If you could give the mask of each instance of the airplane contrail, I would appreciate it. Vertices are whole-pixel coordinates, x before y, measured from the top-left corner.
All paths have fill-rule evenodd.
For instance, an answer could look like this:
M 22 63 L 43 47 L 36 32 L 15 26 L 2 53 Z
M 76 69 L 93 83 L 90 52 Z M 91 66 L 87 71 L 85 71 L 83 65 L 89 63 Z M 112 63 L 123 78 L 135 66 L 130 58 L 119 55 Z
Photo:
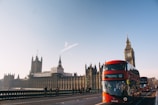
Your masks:
M 76 43 L 72 44 L 68 44 L 68 42 L 65 42 L 64 49 L 61 50 L 61 54 L 62 53 L 71 49 L 74 47 L 78 46 L 80 44 Z

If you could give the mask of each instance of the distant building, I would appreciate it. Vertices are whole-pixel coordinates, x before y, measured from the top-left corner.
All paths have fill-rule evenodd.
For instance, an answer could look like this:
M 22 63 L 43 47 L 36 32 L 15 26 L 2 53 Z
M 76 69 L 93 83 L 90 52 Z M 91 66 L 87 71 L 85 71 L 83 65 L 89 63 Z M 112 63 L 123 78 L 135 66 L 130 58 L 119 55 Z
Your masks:
M 126 46 L 124 52 L 126 62 L 127 61 L 135 67 L 135 57 L 133 48 L 131 47 L 131 43 L 128 38 L 127 36 Z
M 32 56 L 31 69 L 30 74 L 39 73 L 43 72 L 42 71 L 42 56 L 41 58 L 41 62 L 38 57 L 37 55 L 34 61 L 34 58 Z
M 7 74 L 9 75 L 4 75 L 4 79 L 2 81 L 2 89 L 8 90 L 8 89 L 12 88 L 12 87 L 14 83 L 13 80 L 14 82 L 14 74 Z M 7 88 L 6 89 L 6 87 L 7 87 Z
M 90 67 L 86 67 L 85 69 L 86 73 L 86 77 L 85 75 L 79 76 L 75 73 L 73 76 L 71 73 L 65 73 L 62 65 L 61 56 L 59 59 L 58 65 L 57 67 L 53 67 L 50 71 L 39 73 L 35 73 L 32 75 L 30 77 L 28 81 L 30 81 L 28 85 L 31 88 L 42 88 L 47 87 L 49 89 L 56 89 L 57 87 L 62 90 L 66 90 L 79 89 L 83 88 L 88 89 L 86 88 L 97 89 L 101 89 L 101 72 L 103 68 L 102 68 L 100 64 L 99 69 L 99 71 L 98 72 L 96 66 L 94 67 L 92 67 L 92 64 Z M 100 70 L 100 74 L 99 72 Z
M 46 87 L 49 89 L 56 89 L 57 87 L 62 90 L 67 90 L 78 89 L 85 88 L 83 89 L 88 89 L 88 88 L 101 90 L 101 78 L 103 67 L 104 66 L 99 64 L 99 71 L 95 65 L 93 68 L 91 64 L 89 67 L 85 66 L 86 75 L 78 76 L 76 72 L 73 76 L 72 73 L 65 73 L 62 65 L 61 56 L 59 59 L 58 66 L 56 67 L 51 68 L 51 70 L 42 72 L 42 57 L 40 62 L 37 55 L 35 60 L 33 60 L 33 56 L 32 58 L 31 69 L 29 76 L 29 78 L 25 79 L 20 79 L 19 76 L 16 80 L 14 75 L 5 75 L 4 78 L 3 82 L 4 84 L 2 89 L 7 89 L 28 88 L 41 88 L 41 89 Z
M 66 73 L 64 72 L 64 68 L 62 66 L 61 56 L 59 59 L 58 66 L 56 67 L 52 67 L 50 71 L 47 71 L 41 72 L 42 67 L 41 69 L 42 65 L 42 61 L 43 60 L 39 61 L 37 56 L 36 55 L 36 59 L 34 62 L 32 59 L 32 64 L 30 64 L 34 66 L 31 66 L 31 72 L 29 76 L 30 77 L 52 77 L 52 75 L 56 74 L 60 74 L 64 76 L 72 76 L 72 73 Z

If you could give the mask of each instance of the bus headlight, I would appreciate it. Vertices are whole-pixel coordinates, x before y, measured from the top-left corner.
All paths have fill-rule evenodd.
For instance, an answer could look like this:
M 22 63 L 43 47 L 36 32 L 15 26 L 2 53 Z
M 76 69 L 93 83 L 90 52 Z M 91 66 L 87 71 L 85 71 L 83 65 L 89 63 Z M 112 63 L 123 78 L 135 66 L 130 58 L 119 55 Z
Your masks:
M 126 97 L 124 97 L 123 100 L 126 101 L 129 99 Z

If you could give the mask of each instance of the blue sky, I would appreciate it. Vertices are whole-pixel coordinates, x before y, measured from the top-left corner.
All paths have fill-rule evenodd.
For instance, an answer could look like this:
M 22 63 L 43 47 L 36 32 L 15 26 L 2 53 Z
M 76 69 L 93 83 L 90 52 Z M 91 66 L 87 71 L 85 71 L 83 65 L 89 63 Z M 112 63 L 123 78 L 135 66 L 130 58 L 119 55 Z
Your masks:
M 36 56 L 43 57 L 43 66 L 42 71 L 50 71 L 51 67 L 56 67 L 58 64 L 59 57 L 61 54 L 62 63 L 65 72 L 73 73 L 77 73 L 81 75 L 85 74 L 85 64 L 89 65 L 92 64 L 98 66 L 99 62 L 103 63 L 108 60 L 117 59 L 124 59 L 124 49 L 126 45 L 126 40 L 128 35 L 131 42 L 133 48 L 135 52 L 136 63 L 136 67 L 139 71 L 141 76 L 155 77 L 158 78 L 158 66 L 157 62 L 158 56 L 158 51 L 157 47 L 158 43 L 158 0 L 13 0 L 0 0 L 0 68 L 1 72 L 0 74 L 0 78 L 3 78 L 4 74 L 9 74 L 7 73 L 15 74 L 16 78 L 19 73 L 21 79 L 25 77 L 29 74 L 31 66 L 31 58 Z M 77 44 L 76 46 L 69 49 L 61 53 L 64 48 L 65 42 L 68 42 L 70 45 Z

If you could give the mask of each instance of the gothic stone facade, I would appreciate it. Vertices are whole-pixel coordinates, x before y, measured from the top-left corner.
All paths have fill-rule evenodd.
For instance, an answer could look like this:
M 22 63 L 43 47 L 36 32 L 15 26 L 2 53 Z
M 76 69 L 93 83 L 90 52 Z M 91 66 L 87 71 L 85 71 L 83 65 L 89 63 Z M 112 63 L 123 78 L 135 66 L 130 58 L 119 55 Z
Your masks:
M 101 90 L 101 78 L 103 67 L 104 66 L 99 64 L 99 69 L 98 71 L 96 66 L 92 67 L 92 65 L 88 66 L 90 67 L 85 66 L 85 70 L 86 74 L 81 76 L 77 76 L 77 74 L 75 74 L 72 76 L 64 76 L 63 74 L 59 73 L 52 73 L 51 76 L 43 77 L 34 77 L 31 72 L 28 79 L 22 79 L 18 78 L 16 79 L 15 80 L 14 75 L 5 75 L 3 81 L 3 89 L 7 89 L 20 88 L 39 88 L 43 89 L 43 88 L 47 87 L 47 89 L 54 89 L 59 88 L 61 90 L 66 90 L 79 89 L 83 88 L 86 89 L 88 88 Z M 61 66 L 61 61 L 58 62 L 60 62 L 60 66 L 59 64 L 58 67 Z M 35 59 L 38 60 L 38 59 L 39 58 Z M 33 69 L 32 71 L 34 72 Z

